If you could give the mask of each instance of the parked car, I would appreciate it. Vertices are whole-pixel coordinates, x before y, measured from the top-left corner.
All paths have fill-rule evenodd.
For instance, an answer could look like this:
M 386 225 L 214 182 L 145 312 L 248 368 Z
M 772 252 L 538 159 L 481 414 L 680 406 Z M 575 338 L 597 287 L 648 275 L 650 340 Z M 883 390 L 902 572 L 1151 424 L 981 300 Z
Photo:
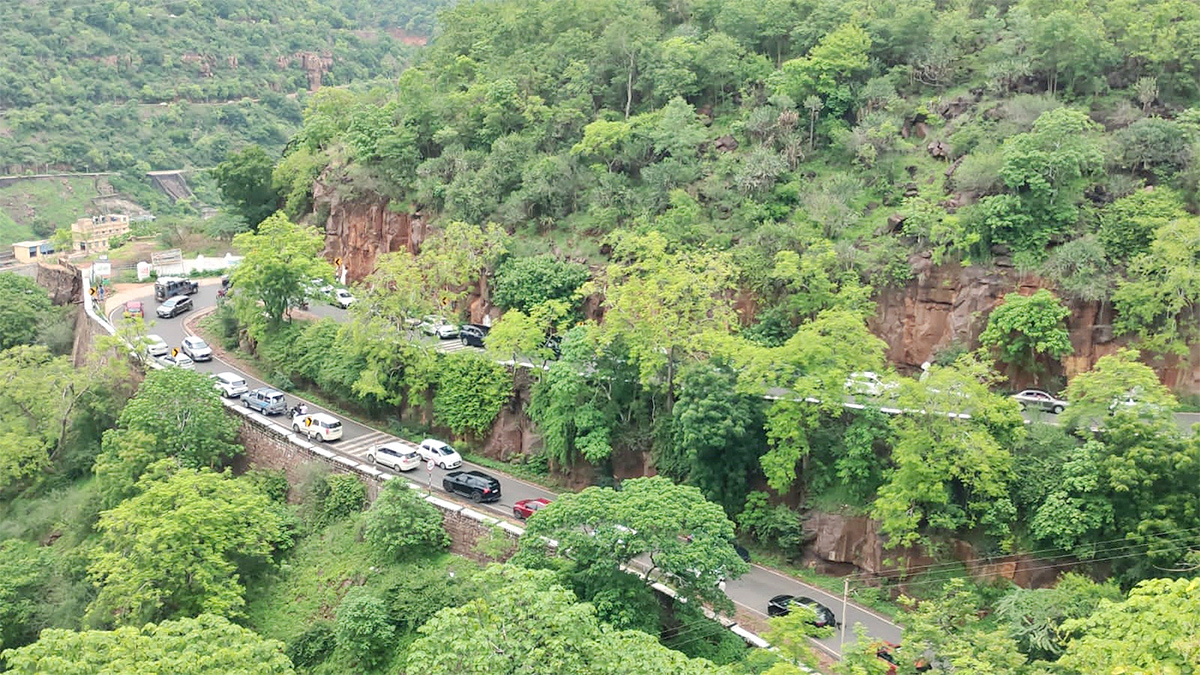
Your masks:
M 241 400 L 244 406 L 265 415 L 273 415 L 282 414 L 288 411 L 284 393 L 270 388 L 260 388 L 241 395 Z
M 221 372 L 212 376 L 214 383 L 214 388 L 219 392 L 222 397 L 227 398 L 239 397 L 249 392 L 248 386 L 246 380 L 241 376 L 235 373 L 229 372 Z
M 331 415 L 317 412 L 309 414 L 297 415 L 292 420 L 292 428 L 295 432 L 305 434 L 309 440 L 316 440 L 322 442 L 334 441 L 343 437 L 343 427 L 341 422 Z
M 884 642 L 877 648 L 876 657 L 888 664 L 887 675 L 897 675 L 900 663 L 898 651 L 900 649 L 900 645 Z M 921 657 L 915 660 L 913 664 L 913 671 L 920 673 L 927 672 L 932 670 L 932 666 L 925 658 Z
M 163 338 L 155 334 L 148 334 L 143 339 L 147 354 L 153 357 L 161 356 L 167 354 L 170 350 L 170 348 Z
M 435 316 L 426 316 L 419 326 L 420 330 L 426 334 L 431 336 L 435 336 L 441 339 L 451 339 L 459 336 L 459 329 L 455 324 L 447 322 L 443 317 Z
M 334 286 L 325 280 L 319 279 L 312 279 L 308 284 L 308 290 L 310 295 L 317 296 L 329 296 L 334 290 Z
M 418 447 L 418 452 L 422 458 L 445 470 L 459 468 L 462 464 L 462 458 L 453 447 L 441 441 L 434 439 L 424 439 Z
M 336 305 L 344 309 L 346 309 L 354 303 L 356 299 L 347 289 L 337 289 L 332 296 L 331 302 Z
M 194 370 L 195 365 L 192 359 L 181 353 L 175 355 L 167 354 L 157 357 L 157 362 L 166 367 L 177 367 L 188 370 Z
M 211 361 L 213 356 L 212 350 L 203 339 L 197 336 L 187 336 L 182 342 L 182 351 L 194 360 L 198 362 L 205 361 Z
M 880 375 L 869 371 L 851 373 L 844 383 L 844 387 L 847 392 L 853 395 L 876 397 L 882 396 L 898 387 L 898 383 L 885 381 Z
M 501 496 L 500 482 L 492 476 L 479 471 L 455 471 L 446 475 L 443 480 L 443 488 L 448 492 L 465 496 L 476 502 L 489 502 L 498 501 Z
M 462 344 L 466 346 L 471 346 L 483 348 L 489 330 L 488 327 L 477 324 L 464 324 L 459 329 L 459 336 Z
M 1068 403 L 1066 400 L 1060 399 L 1042 390 L 1030 389 L 1026 389 L 1012 396 L 1012 398 L 1018 401 L 1023 408 L 1036 408 L 1048 411 L 1056 414 L 1060 413 L 1067 407 Z
M 836 628 L 838 624 L 832 610 L 820 603 L 808 597 L 787 595 L 778 595 L 771 598 L 768 603 L 767 612 L 770 617 L 784 616 L 789 614 L 793 605 L 798 604 L 810 607 L 814 611 L 815 616 L 811 624 L 818 627 L 830 626 Z
M 123 315 L 125 319 L 129 319 L 136 317 L 144 319 L 145 318 L 143 302 L 139 301 L 129 301 L 125 303 L 124 308 Z
M 419 467 L 421 461 L 421 457 L 414 448 L 400 443 L 392 442 L 372 447 L 367 453 L 367 460 L 373 464 L 389 467 L 397 471 L 405 472 L 413 470 Z
M 186 311 L 192 309 L 192 302 L 191 298 L 183 295 L 177 295 L 169 298 L 157 307 L 156 314 L 161 318 L 172 318 Z
M 513 509 L 514 516 L 523 520 L 531 516 L 541 509 L 550 504 L 550 500 L 543 498 L 535 498 L 533 499 L 525 499 L 515 502 Z
M 730 541 L 737 554 L 744 562 L 749 563 L 751 562 L 751 554 L 746 548 L 734 541 Z

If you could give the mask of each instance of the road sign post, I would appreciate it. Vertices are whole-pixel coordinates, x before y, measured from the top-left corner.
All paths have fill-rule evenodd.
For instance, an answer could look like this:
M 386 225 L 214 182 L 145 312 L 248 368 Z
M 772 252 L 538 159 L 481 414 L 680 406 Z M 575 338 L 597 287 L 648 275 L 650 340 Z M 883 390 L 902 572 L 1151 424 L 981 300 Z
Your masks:
M 433 461 L 427 461 L 428 492 L 432 495 L 432 483 L 433 465 Z

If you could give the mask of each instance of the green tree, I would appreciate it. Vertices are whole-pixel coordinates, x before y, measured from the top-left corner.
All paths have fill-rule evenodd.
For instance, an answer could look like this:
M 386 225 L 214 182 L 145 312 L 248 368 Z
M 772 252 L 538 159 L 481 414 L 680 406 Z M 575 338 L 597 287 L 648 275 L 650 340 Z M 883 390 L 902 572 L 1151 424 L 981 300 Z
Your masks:
M 675 484 L 661 477 L 625 480 L 619 492 L 610 488 L 590 487 L 579 493 L 563 495 L 528 520 L 527 535 L 521 539 L 517 560 L 533 564 L 547 563 L 544 536 L 556 540 L 560 551 L 569 551 L 569 556 L 552 560 L 569 572 L 603 574 L 629 564 L 639 556 L 646 556 L 649 565 L 637 565 L 638 571 L 653 578 L 662 577 L 684 597 L 724 607 L 730 601 L 718 587 L 720 579 L 738 577 L 748 569 L 732 548 L 733 526 L 719 505 L 706 501 L 697 488 Z
M 330 265 L 318 256 L 324 245 L 321 235 L 314 228 L 295 225 L 281 213 L 275 213 L 261 222 L 256 232 L 245 232 L 234 237 L 233 244 L 245 256 L 230 276 L 237 290 L 234 296 L 238 313 L 244 325 L 255 326 L 261 323 L 260 318 L 265 315 L 271 328 L 276 327 L 292 307 L 298 306 L 306 299 L 305 286 L 313 278 L 325 279 L 331 276 Z
M 157 439 L 145 431 L 134 429 L 109 429 L 104 432 L 101 443 L 101 451 L 96 457 L 93 467 L 103 505 L 107 508 L 111 508 L 137 493 L 138 481 L 151 465 L 167 456 L 159 451 Z
M 918 602 L 904 596 L 900 601 L 911 608 L 904 628 L 903 643 L 905 653 L 912 655 L 933 654 L 935 670 L 931 672 L 949 675 L 965 675 L 977 673 L 1001 673 L 1020 675 L 1029 672 L 1026 666 L 1026 657 L 1018 648 L 1017 642 L 1002 629 L 993 628 L 981 619 L 984 615 L 978 595 L 972 591 L 964 579 L 956 578 L 947 583 L 938 596 Z
M 576 291 L 589 277 L 588 269 L 584 265 L 571 261 L 564 261 L 548 255 L 529 257 L 512 257 L 498 267 L 492 289 L 492 300 L 498 306 L 505 309 L 518 309 L 528 314 L 536 306 L 550 300 L 572 301 Z
M 553 573 L 510 566 L 491 565 L 477 579 L 483 595 L 459 607 L 444 608 L 418 630 L 421 634 L 408 651 L 407 671 L 441 675 L 477 675 L 534 671 L 548 675 L 576 675 L 583 672 L 598 675 L 625 675 L 631 672 L 671 673 L 681 675 L 729 675 L 729 671 L 702 659 L 691 659 L 658 643 L 654 637 L 639 631 L 618 631 L 604 628 L 590 604 L 576 603 L 574 594 L 556 584 Z
M 981 345 L 996 351 L 1000 361 L 1022 372 L 1039 373 L 1045 370 L 1042 358 L 1058 359 L 1074 351 L 1064 321 L 1071 312 L 1048 290 L 1040 289 L 1028 297 L 1017 293 L 1007 293 L 1002 303 L 989 313 L 987 326 L 979 337 Z
M 1066 652 L 1059 661 L 1066 673 L 1171 673 L 1192 674 L 1200 671 L 1200 579 L 1151 579 L 1138 584 L 1124 601 L 1103 600 L 1089 616 L 1073 619 L 1064 623 L 1062 630 L 1071 637 Z M 1140 618 L 1154 616 L 1155 621 L 1145 621 Z
M 1091 426 L 1112 412 L 1168 419 L 1177 401 L 1167 388 L 1163 386 L 1154 370 L 1138 361 L 1140 354 L 1137 350 L 1122 349 L 1114 353 L 1100 358 L 1089 371 L 1075 376 L 1068 384 L 1066 395 L 1071 404 L 1060 418 L 1063 424 L 1069 426 Z M 1123 406 L 1119 404 L 1131 397 L 1141 405 Z M 1133 410 L 1121 410 L 1127 406 Z
M 34 343 L 38 335 L 39 326 L 52 308 L 52 303 L 46 291 L 31 279 L 11 272 L 0 273 L 0 351 L 18 345 Z
M 410 559 L 445 549 L 449 544 L 449 537 L 443 527 L 441 511 L 424 500 L 419 492 L 410 488 L 406 481 L 392 480 L 387 482 L 363 520 L 363 537 L 380 558 L 394 561 Z
M 1011 194 L 985 198 L 980 204 L 981 209 L 992 213 L 991 218 L 985 218 L 992 242 L 1007 243 L 1017 250 L 1040 257 L 1050 238 L 1074 224 L 1078 217 L 1078 204 L 1085 190 L 1103 166 L 1104 154 L 1097 126 L 1084 112 L 1069 108 L 1057 108 L 1039 115 L 1031 131 L 1011 136 L 1003 145 L 1003 164 L 999 173 Z
M 686 369 L 681 377 L 679 399 L 673 411 L 675 422 L 675 444 L 682 465 L 671 472 L 659 462 L 658 470 L 676 474 L 699 488 L 708 499 L 722 505 L 731 516 L 741 510 L 750 488 L 750 481 L 758 466 L 758 458 L 766 449 L 766 439 L 762 429 L 765 422 L 761 398 L 737 391 L 737 373 L 723 360 L 715 359 Z
M 458 434 L 467 433 L 482 434 L 488 431 L 504 405 L 512 395 L 512 377 L 504 367 L 485 357 L 467 352 L 446 355 L 442 360 L 434 402 L 434 412 L 439 422 Z
M 1053 588 L 1029 589 L 1020 588 L 1011 590 L 1000 599 L 995 608 L 998 617 L 1008 625 L 1009 633 L 1018 643 L 1022 652 L 1032 657 L 1051 661 L 1058 658 L 1063 652 L 1067 635 L 1061 632 L 1061 626 L 1065 621 L 1089 617 L 1102 601 L 1120 601 L 1123 597 L 1117 585 L 1111 581 L 1099 584 L 1078 573 L 1068 573 L 1061 576 Z
M 785 659 L 766 671 L 766 675 L 800 675 L 809 669 L 818 667 L 820 661 L 810 640 L 831 637 L 835 629 L 831 626 L 817 627 L 813 623 L 816 619 L 816 612 L 808 605 L 792 604 L 790 612 L 786 615 L 767 619 L 770 629 L 765 632 L 763 637 L 781 652 Z
M 584 293 L 601 292 L 605 298 L 605 319 L 598 334 L 602 345 L 620 339 L 638 364 L 642 383 L 650 383 L 656 376 L 665 375 L 667 392 L 672 392 L 676 363 L 685 356 L 701 354 L 706 350 L 704 336 L 711 332 L 725 333 L 735 320 L 727 295 L 733 290 L 733 270 L 727 255 L 709 252 L 670 251 L 666 240 L 659 232 L 619 237 L 611 262 L 600 281 L 585 286 Z
M 932 366 L 923 381 L 904 381 L 895 406 L 916 412 L 892 417 L 893 438 L 892 461 L 894 466 L 872 507 L 872 515 L 879 520 L 891 546 L 912 545 L 926 532 L 950 533 L 978 527 L 1001 540 L 1008 540 L 1015 511 L 1009 488 L 1013 466 L 1012 449 L 1026 433 L 1017 402 L 989 390 L 996 377 L 985 364 L 967 355 L 950 367 Z
M 42 625 L 43 608 L 46 604 L 47 585 L 49 581 L 49 552 L 47 548 L 15 539 L 0 541 L 0 651 L 21 646 L 34 641 Z
M 1112 299 L 1119 315 L 1114 323 L 1118 332 L 1136 335 L 1148 351 L 1183 356 L 1197 337 L 1197 320 L 1200 316 L 1200 278 L 1194 272 L 1195 252 L 1200 249 L 1200 218 L 1190 217 L 1175 220 L 1158 229 L 1148 251 L 1136 257 L 1130 264 L 1128 280 L 1120 284 Z
M 150 371 L 136 393 L 122 410 L 119 419 L 120 427 L 131 432 L 141 432 L 156 442 L 156 458 L 173 457 L 186 467 L 195 468 L 205 467 L 214 468 L 241 452 L 242 448 L 234 442 L 239 423 L 227 414 L 211 382 L 203 373 L 175 368 Z M 137 444 L 148 439 L 140 438 Z
M 151 675 L 170 672 L 176 675 L 225 675 L 236 672 L 246 675 L 292 675 L 294 671 L 279 642 L 262 638 L 250 630 L 234 624 L 219 615 L 203 614 L 197 617 L 118 628 L 112 631 L 93 630 L 81 632 L 59 629 L 46 629 L 35 644 L 2 653 L 10 673 L 21 675 L 101 675 L 107 673 L 121 673 L 129 675 Z
M 1160 228 L 1175 220 L 1186 216 L 1181 197 L 1169 188 L 1160 188 L 1141 190 L 1115 201 L 1101 211 L 1098 236 L 1109 258 L 1115 261 L 1127 261 L 1146 251 Z
M 349 590 L 338 606 L 334 630 L 338 647 L 354 658 L 357 663 L 367 668 L 375 668 L 385 660 L 389 649 L 393 647 L 395 629 L 390 620 L 385 602 L 365 588 L 359 586 Z
M 211 171 L 221 193 L 224 203 L 243 219 L 251 228 L 255 228 L 272 214 L 279 207 L 280 197 L 272 181 L 275 162 L 262 147 L 253 144 L 239 152 L 232 153 Z
M 779 492 L 787 491 L 807 468 L 812 434 L 826 417 L 842 415 L 845 392 L 842 385 L 851 373 L 862 370 L 882 370 L 884 343 L 869 333 L 861 315 L 838 309 L 822 312 L 816 319 L 803 325 L 781 347 L 759 347 L 736 341 L 722 347 L 742 368 L 739 384 L 740 390 L 774 399 L 766 410 L 769 449 L 759 460 L 770 487 Z
M 855 80 L 867 70 L 871 39 L 867 32 L 857 23 L 846 23 L 823 37 L 806 56 L 785 62 L 767 79 L 775 92 L 786 95 L 794 101 L 806 101 L 809 96 L 816 96 L 823 100 L 828 117 L 840 117 L 850 110 L 855 100 L 854 91 Z
M 156 477 L 154 467 L 140 485 L 141 493 L 102 513 L 96 528 L 100 536 L 87 571 L 99 590 L 88 611 L 92 620 L 100 624 L 136 625 L 173 616 L 212 613 L 228 616 L 240 616 L 244 603 L 243 575 L 250 564 L 267 562 L 276 546 L 285 540 L 282 518 L 271 501 L 250 482 L 205 470 L 178 469 L 166 478 Z

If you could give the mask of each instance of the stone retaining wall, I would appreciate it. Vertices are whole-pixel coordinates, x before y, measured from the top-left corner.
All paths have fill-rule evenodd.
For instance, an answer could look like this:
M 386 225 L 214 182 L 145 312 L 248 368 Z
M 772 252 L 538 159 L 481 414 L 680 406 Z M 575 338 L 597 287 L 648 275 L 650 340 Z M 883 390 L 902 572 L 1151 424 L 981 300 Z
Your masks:
M 374 501 L 386 480 L 402 480 L 414 489 L 425 490 L 425 486 L 378 470 L 373 466 L 356 461 L 305 439 L 264 417 L 232 402 L 225 401 L 227 412 L 242 421 L 237 440 L 245 447 L 246 453 L 239 461 L 241 469 L 257 468 L 284 471 L 289 484 L 294 490 L 317 468 L 336 473 L 356 476 L 365 484 L 368 501 Z M 510 556 L 523 529 L 507 522 L 438 496 L 426 495 L 425 499 L 439 509 L 443 516 L 443 524 L 451 539 L 451 552 L 478 561 L 503 561 Z M 488 555 L 480 551 L 479 541 L 498 534 L 508 539 L 508 545 L 489 547 Z

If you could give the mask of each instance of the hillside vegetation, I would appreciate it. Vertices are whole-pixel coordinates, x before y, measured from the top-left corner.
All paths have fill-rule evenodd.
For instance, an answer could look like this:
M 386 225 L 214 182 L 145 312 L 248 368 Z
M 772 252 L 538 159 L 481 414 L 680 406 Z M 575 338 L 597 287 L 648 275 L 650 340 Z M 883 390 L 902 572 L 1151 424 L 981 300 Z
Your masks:
M 404 30 L 428 37 L 439 0 L 328 0 L 226 0 L 219 2 L 139 0 L 47 0 L 3 3 L 0 12 L 0 170 L 13 173 L 49 166 L 91 171 L 165 169 L 215 165 L 229 151 L 251 142 L 280 149 L 300 120 L 301 104 L 294 96 L 321 85 L 337 85 L 399 73 L 413 49 L 403 43 Z
M 543 442 L 539 466 L 565 471 L 587 464 L 601 482 L 652 462 L 658 472 L 698 486 L 757 537 L 794 553 L 803 543 L 785 502 L 870 514 L 894 545 L 964 537 L 988 552 L 1050 547 L 1086 559 L 1114 538 L 1143 544 L 1197 526 L 1196 489 L 1167 466 L 1195 466 L 1200 445 L 1173 425 L 1174 398 L 1140 360 L 1184 358 L 1197 335 L 1200 286 L 1192 274 L 1200 231 L 1195 212 L 1200 164 L 1199 52 L 1200 7 L 1175 0 L 939 4 L 923 0 L 660 3 L 612 0 L 463 3 L 446 12 L 438 39 L 393 86 L 364 93 L 327 89 L 310 100 L 302 128 L 277 166 L 264 206 L 321 224 L 325 207 L 311 198 L 315 178 L 344 198 L 378 202 L 434 220 L 435 231 L 415 258 L 404 251 L 380 258 L 354 311 L 359 325 L 292 324 L 276 311 L 267 322 L 255 303 L 238 308 L 226 327 L 242 325 L 287 382 L 314 385 L 381 416 L 404 411 L 470 437 L 484 433 L 502 409 L 493 389 L 507 374 L 481 366 L 438 364 L 406 343 L 404 323 L 447 306 L 465 318 L 469 289 L 486 287 L 503 314 L 488 340 L 494 358 L 539 354 L 550 363 L 524 409 Z M 1039 274 L 1051 290 L 1005 298 L 976 345 L 951 345 L 923 377 L 867 386 L 865 392 L 902 409 L 971 412 L 969 422 L 845 412 L 841 403 L 865 385 L 845 382 L 863 371 L 884 372 L 884 345 L 865 329 L 876 292 L 911 280 L 913 255 L 939 263 L 1000 264 Z M 1005 390 L 1006 374 L 1062 385 L 1060 360 L 1073 349 L 1063 324 L 1070 302 L 1100 303 L 1115 313 L 1115 333 L 1138 348 L 1109 355 L 1072 381 L 1061 426 L 1026 425 Z M 1112 565 L 1130 580 L 1145 578 L 1156 564 L 1183 568 L 1191 539 Z M 309 236 L 275 215 L 262 225 L 270 238 Z M 271 259 L 270 246 L 248 237 L 236 245 Z M 1111 433 L 1095 439 L 1086 431 L 1107 415 Z M 761 397 L 784 390 L 797 396 L 764 404 Z M 554 354 L 544 340 L 555 333 L 564 341 Z

